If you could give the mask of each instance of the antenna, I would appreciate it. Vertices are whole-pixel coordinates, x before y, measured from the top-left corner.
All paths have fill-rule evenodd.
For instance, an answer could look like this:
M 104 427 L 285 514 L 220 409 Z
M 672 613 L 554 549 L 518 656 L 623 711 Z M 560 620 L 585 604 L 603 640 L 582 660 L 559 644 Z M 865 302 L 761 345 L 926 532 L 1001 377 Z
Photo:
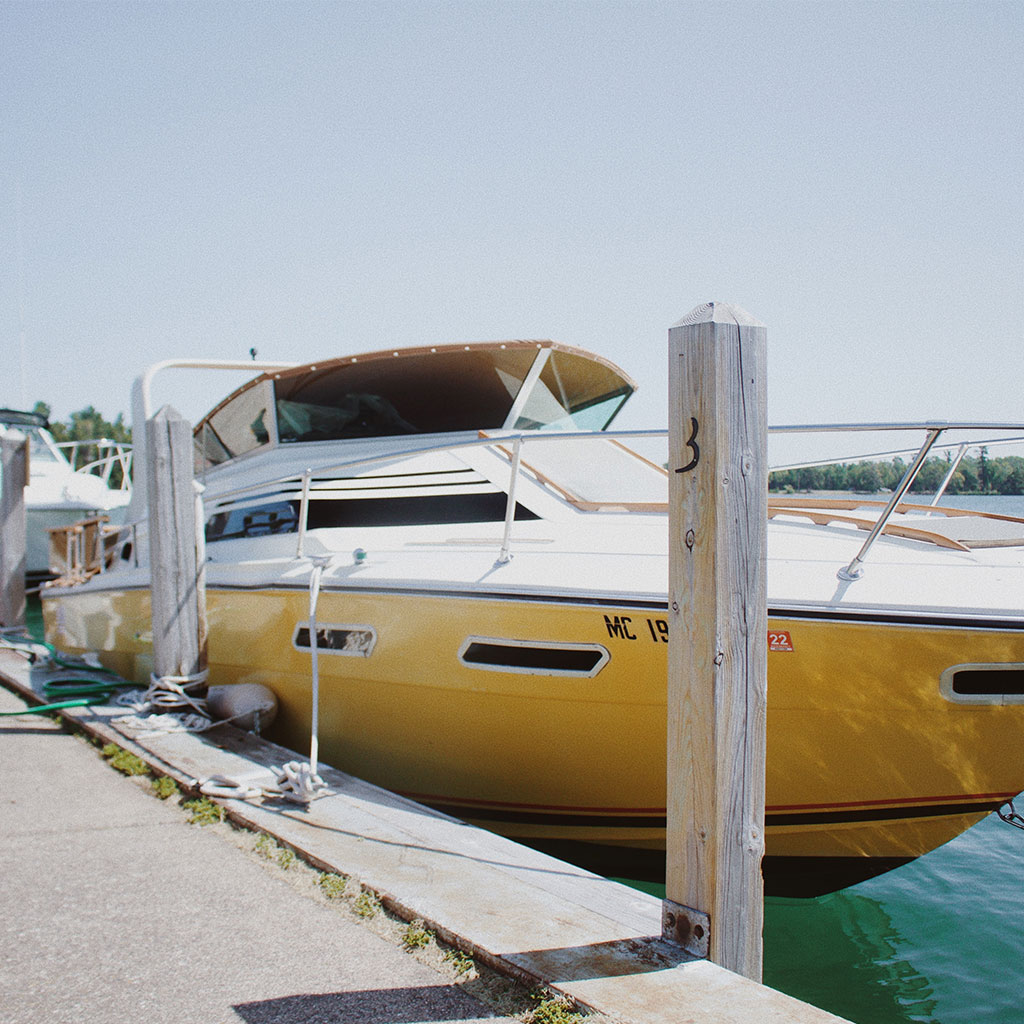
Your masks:
M 25 319 L 25 265 L 23 215 L 23 191 L 22 182 L 18 181 L 16 204 L 16 223 L 18 254 L 18 305 L 19 327 L 20 361 L 20 408 L 27 410 L 28 404 L 26 382 L 26 342 Z

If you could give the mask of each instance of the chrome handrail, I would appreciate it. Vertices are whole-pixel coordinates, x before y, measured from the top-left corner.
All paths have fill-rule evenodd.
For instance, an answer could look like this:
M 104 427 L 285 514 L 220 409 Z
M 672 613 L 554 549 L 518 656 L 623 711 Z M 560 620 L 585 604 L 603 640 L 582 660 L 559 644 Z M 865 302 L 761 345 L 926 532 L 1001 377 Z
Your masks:
M 516 484 L 520 470 L 520 461 L 522 442 L 522 438 L 517 438 L 514 443 L 511 462 L 510 481 L 507 494 L 506 511 L 502 544 L 495 565 L 498 566 L 506 564 L 511 560 L 510 546 L 511 542 L 511 530 L 515 515 L 516 503 Z
M 769 467 L 769 472 L 780 472 L 831 465 L 848 462 L 853 460 L 864 461 L 878 460 L 916 454 L 918 447 L 884 450 L 883 451 L 820 459 L 773 465 Z M 974 447 L 993 447 L 1001 445 L 1020 444 L 1024 443 L 1024 436 L 1006 438 L 988 438 L 969 442 L 957 441 L 935 444 L 932 448 L 932 452 L 957 449 L 963 445 L 968 450 Z M 925 429 L 919 426 L 905 429 Z M 964 426 L 958 429 L 969 429 Z M 1015 427 L 1011 429 L 1024 429 Z M 989 429 L 987 425 L 983 429 Z
M 130 477 L 132 458 L 132 446 L 125 442 L 120 442 L 106 438 L 97 438 L 59 442 L 55 442 L 56 446 L 62 453 L 69 449 L 69 464 L 74 473 L 96 475 L 108 484 L 114 465 L 120 465 L 122 472 L 121 490 L 129 490 L 131 485 Z M 94 446 L 101 455 L 96 459 L 82 466 L 76 464 L 79 450 Z M 103 473 L 93 473 L 97 469 L 102 469 Z
M 940 485 L 930 503 L 933 507 L 937 505 L 956 471 L 959 467 L 966 453 L 972 446 L 962 442 L 958 450 L 956 457 L 952 459 L 948 470 Z

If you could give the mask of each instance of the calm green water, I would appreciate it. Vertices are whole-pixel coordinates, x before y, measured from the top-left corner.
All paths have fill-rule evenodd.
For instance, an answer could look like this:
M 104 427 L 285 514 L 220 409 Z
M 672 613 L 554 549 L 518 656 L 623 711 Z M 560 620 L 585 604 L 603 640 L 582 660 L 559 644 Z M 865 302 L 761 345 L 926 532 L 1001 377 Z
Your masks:
M 765 983 L 862 1024 L 901 1024 L 912 1020 L 956 1024 L 1024 1024 L 1024 831 L 1010 827 L 993 814 L 947 845 L 899 869 L 828 896 L 807 900 L 768 897 L 765 908 Z
M 38 640 L 42 641 L 44 637 L 43 621 L 41 603 L 38 595 L 27 596 L 26 603 L 26 628 L 29 635 Z
M 812 899 L 765 898 L 764 983 L 860 1024 L 904 1024 L 917 1021 L 938 1024 L 1024 1024 L 1024 832 L 1002 822 L 994 813 L 947 845 L 892 872 L 829 895 Z M 664 884 L 623 881 L 659 897 L 664 897 Z M 1016 805 L 1024 809 L 1024 795 Z

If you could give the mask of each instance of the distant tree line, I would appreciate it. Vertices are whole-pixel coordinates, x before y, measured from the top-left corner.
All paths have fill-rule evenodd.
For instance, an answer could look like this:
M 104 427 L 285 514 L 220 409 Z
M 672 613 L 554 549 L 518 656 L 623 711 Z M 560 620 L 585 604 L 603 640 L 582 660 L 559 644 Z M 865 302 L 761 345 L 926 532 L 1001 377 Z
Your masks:
M 908 465 L 898 457 L 889 462 L 861 462 L 794 469 L 772 472 L 769 478 L 769 489 L 774 492 L 827 491 L 873 492 L 894 489 L 903 477 Z M 977 457 L 966 456 L 960 463 L 946 488 L 946 494 L 1024 494 L 1024 458 L 1018 456 L 990 457 L 987 448 L 982 446 Z M 933 493 L 938 490 L 952 463 L 952 454 L 927 459 L 910 489 L 912 493 Z
M 123 413 L 119 413 L 113 422 L 109 421 L 91 405 L 70 415 L 66 422 L 50 421 L 51 408 L 46 402 L 38 401 L 32 411 L 43 416 L 48 420 L 51 434 L 58 443 L 78 441 L 87 441 L 105 439 L 130 446 L 132 439 L 131 427 L 125 423 Z M 75 462 L 76 467 L 80 468 L 105 456 L 96 445 L 84 445 L 79 447 Z M 122 475 L 120 466 L 114 463 L 109 485 L 116 488 L 120 486 Z

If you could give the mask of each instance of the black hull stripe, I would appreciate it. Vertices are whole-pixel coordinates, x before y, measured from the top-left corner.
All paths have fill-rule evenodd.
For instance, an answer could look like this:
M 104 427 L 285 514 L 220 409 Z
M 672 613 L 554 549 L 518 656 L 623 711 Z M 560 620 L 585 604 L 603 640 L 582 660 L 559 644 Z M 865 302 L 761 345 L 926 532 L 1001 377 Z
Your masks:
M 531 824 L 561 827 L 571 826 L 590 828 L 626 828 L 664 830 L 668 824 L 665 816 L 643 816 L 592 814 L 567 814 L 555 812 L 529 811 L 483 808 L 440 803 L 429 803 L 434 809 L 463 820 L 483 821 L 511 824 Z M 837 825 L 878 821 L 914 820 L 956 815 L 986 813 L 1000 806 L 998 802 L 931 805 L 926 807 L 853 809 L 822 812 L 780 812 L 766 814 L 766 827 L 806 824 L 832 824 Z
M 854 810 L 847 809 L 833 812 L 780 812 L 766 815 L 766 825 L 823 824 L 832 824 L 895 820 L 909 820 L 968 814 L 982 814 L 993 810 L 1004 801 L 981 802 L 918 806 L 911 808 L 874 808 Z
M 535 824 L 560 826 L 571 825 L 583 827 L 666 829 L 666 820 L 664 816 L 640 816 L 596 814 L 565 814 L 554 812 L 507 810 L 432 803 L 428 806 L 462 820 L 478 820 L 491 822 Z
M 768 607 L 768 617 L 774 619 L 824 621 L 851 623 L 864 623 L 884 625 L 930 626 L 934 627 L 994 631 L 1024 631 L 1024 620 L 985 618 L 974 618 L 934 615 L 921 615 L 890 613 L 861 612 L 825 609 L 781 609 Z

